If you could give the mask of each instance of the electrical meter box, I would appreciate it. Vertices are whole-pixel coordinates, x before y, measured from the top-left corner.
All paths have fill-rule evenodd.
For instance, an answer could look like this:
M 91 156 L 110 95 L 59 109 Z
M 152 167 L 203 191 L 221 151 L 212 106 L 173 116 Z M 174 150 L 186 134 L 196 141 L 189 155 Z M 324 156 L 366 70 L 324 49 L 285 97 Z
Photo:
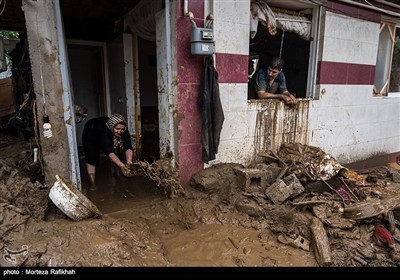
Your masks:
M 191 34 L 191 54 L 194 55 L 212 55 L 214 52 L 213 30 L 208 28 L 204 28 L 192 27 Z

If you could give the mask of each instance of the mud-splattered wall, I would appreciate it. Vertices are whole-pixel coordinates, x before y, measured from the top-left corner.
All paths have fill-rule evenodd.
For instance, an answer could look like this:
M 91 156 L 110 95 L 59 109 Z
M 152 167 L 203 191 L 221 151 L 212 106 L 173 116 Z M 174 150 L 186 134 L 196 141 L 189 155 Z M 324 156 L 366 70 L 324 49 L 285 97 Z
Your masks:
M 270 152 L 268 151 L 278 152 L 280 147 L 284 143 L 291 143 L 296 142 L 304 144 L 307 144 L 308 138 L 308 120 L 309 100 L 300 100 L 297 106 L 292 107 L 286 106 L 283 102 L 277 101 L 258 102 L 257 107 L 258 107 L 256 117 L 254 141 L 254 158 L 257 162 L 257 154 L 260 152 Z
M 71 154 L 69 149 L 66 125 L 70 123 L 71 119 L 64 119 L 64 106 L 62 97 L 64 92 L 60 63 L 59 49 L 56 25 L 55 4 L 42 1 L 31 1 L 23 0 L 22 5 L 27 24 L 27 30 L 33 79 L 37 105 L 37 118 L 40 130 L 43 125 L 43 118 L 46 114 L 49 118 L 52 129 L 52 138 L 41 137 L 40 142 L 40 151 L 43 158 L 41 161 L 46 177 L 46 181 L 50 186 L 55 180 L 55 175 L 59 175 L 66 178 L 70 178 L 72 173 L 72 167 L 69 159 Z M 38 133 L 42 134 L 42 130 Z

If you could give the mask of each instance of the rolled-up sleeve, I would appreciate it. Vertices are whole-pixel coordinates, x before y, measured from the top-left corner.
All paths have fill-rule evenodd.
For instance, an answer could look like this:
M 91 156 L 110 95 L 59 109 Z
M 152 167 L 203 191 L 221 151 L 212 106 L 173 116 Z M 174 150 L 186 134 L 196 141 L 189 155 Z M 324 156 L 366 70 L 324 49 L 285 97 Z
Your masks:
M 267 91 L 267 79 L 266 70 L 262 68 L 263 69 L 259 69 L 256 75 L 255 83 L 255 87 L 256 91 Z
M 277 78 L 280 78 L 278 79 L 277 79 L 279 84 L 279 92 L 282 93 L 288 91 L 287 88 L 286 84 L 286 80 L 285 76 L 283 72 L 280 72 Z

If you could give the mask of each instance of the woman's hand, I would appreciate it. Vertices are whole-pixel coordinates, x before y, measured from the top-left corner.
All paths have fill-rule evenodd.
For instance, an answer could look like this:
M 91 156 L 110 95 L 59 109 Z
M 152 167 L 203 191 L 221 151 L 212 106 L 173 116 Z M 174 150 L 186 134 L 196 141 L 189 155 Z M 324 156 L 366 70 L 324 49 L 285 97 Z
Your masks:
M 131 172 L 129 168 L 126 166 L 124 165 L 120 167 L 120 169 L 124 176 L 129 176 Z

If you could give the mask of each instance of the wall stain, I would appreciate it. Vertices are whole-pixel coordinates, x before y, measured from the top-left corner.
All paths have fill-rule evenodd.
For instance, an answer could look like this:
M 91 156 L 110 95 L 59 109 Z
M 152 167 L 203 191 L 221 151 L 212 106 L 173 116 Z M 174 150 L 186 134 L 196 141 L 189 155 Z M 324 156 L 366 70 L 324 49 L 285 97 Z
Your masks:
M 283 102 L 275 100 L 270 100 L 266 101 L 259 101 L 255 104 L 257 108 L 256 122 L 254 142 L 254 152 L 252 161 L 256 162 L 258 152 L 270 152 L 268 151 L 278 152 L 280 147 L 284 143 L 298 143 L 307 144 L 309 138 L 308 133 L 309 100 L 298 100 L 298 103 L 293 107 L 286 106 Z

